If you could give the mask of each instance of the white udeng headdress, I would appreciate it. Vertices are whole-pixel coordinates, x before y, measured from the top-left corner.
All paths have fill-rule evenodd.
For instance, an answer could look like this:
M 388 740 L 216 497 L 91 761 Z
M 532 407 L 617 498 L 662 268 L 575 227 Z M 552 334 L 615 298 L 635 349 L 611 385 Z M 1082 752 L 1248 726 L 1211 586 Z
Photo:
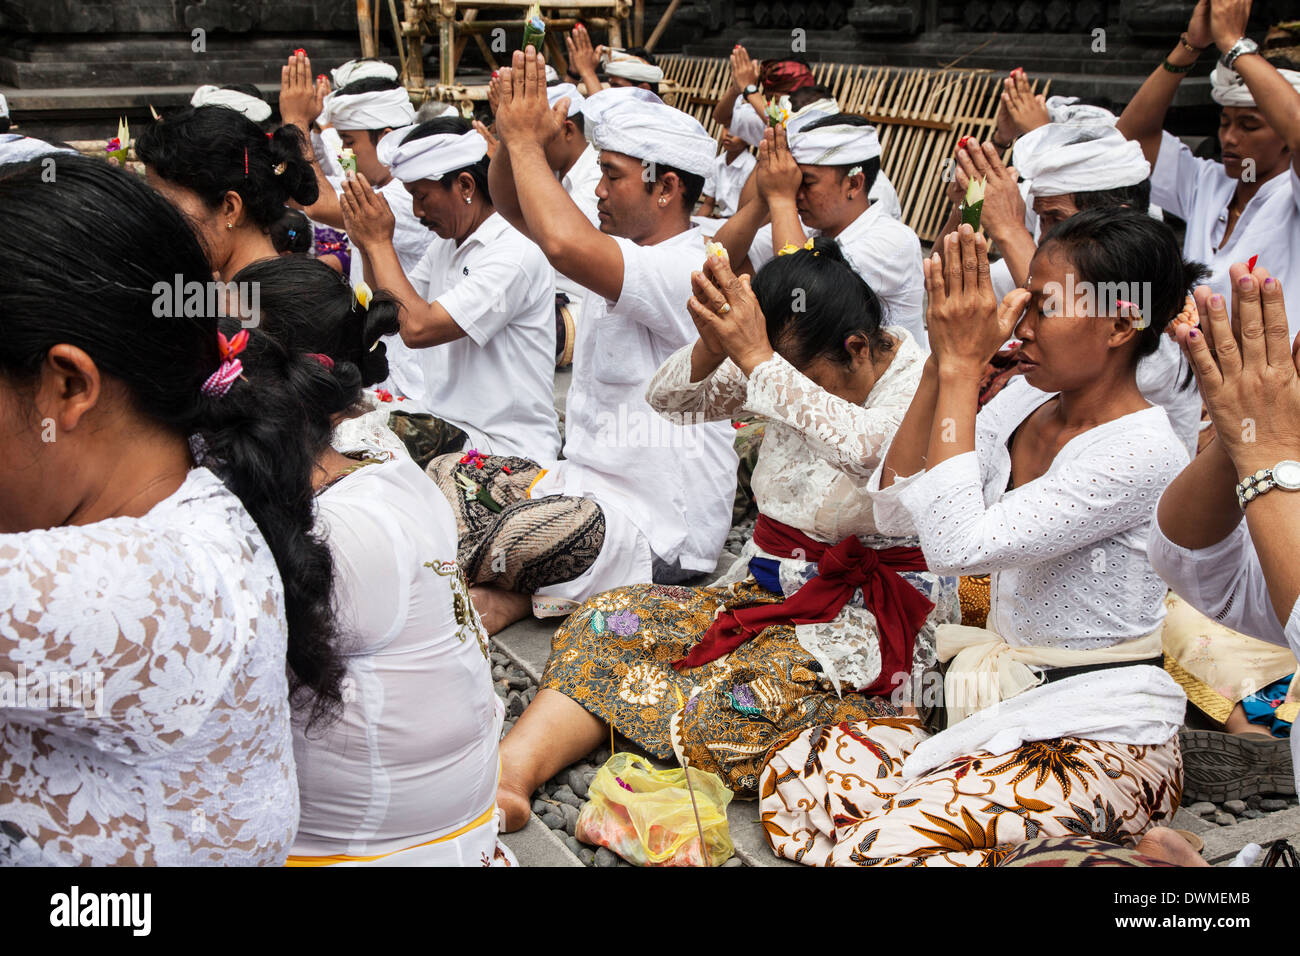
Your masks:
M 415 111 L 411 104 L 409 95 L 404 88 L 399 87 L 389 90 L 341 95 L 337 90 L 325 97 L 324 110 L 331 125 L 340 130 L 377 130 L 391 127 L 395 129 L 412 124 L 415 119 Z
M 567 115 L 572 116 L 583 113 L 585 99 L 574 84 L 565 82 L 547 85 L 547 97 L 549 105 L 553 107 L 560 99 L 567 98 L 569 102 Z
M 435 134 L 406 142 L 407 135 L 416 127 L 411 126 L 400 129 L 395 129 L 381 138 L 377 146 L 378 161 L 388 167 L 391 175 L 403 183 L 425 180 L 439 180 L 449 172 L 466 168 L 481 160 L 487 154 L 487 142 L 479 133 L 472 129 L 462 134 Z
M 856 126 L 844 124 L 838 124 L 814 129 L 802 129 L 789 136 L 789 147 L 796 163 L 810 165 L 845 166 L 863 162 L 881 156 L 881 147 L 876 130 L 872 125 Z
M 665 104 L 655 95 L 646 91 L 626 88 L 606 90 L 586 98 L 583 107 L 584 117 L 596 123 L 591 137 L 596 148 L 625 154 L 644 161 L 662 163 L 706 178 L 712 170 L 717 150 L 716 142 L 699 122 L 687 114 Z
M 272 107 L 263 100 L 240 92 L 211 85 L 202 85 L 195 90 L 190 102 L 192 107 L 221 106 L 235 110 L 254 123 L 260 123 L 271 117 Z
M 1235 71 L 1228 68 L 1219 62 L 1211 73 L 1212 98 L 1221 106 L 1234 107 L 1256 107 L 1257 103 L 1241 76 Z M 1278 68 L 1277 71 L 1295 90 L 1300 91 L 1300 72 Z
M 1150 167 L 1138 142 L 1126 139 L 1115 127 L 1103 124 L 1080 125 L 1048 124 L 1031 131 L 1017 141 L 1013 156 L 1015 168 L 1028 181 L 1031 196 L 1052 196 L 1112 189 L 1139 184 L 1150 177 Z
M 613 50 L 604 68 L 607 75 L 619 77 L 634 82 L 658 83 L 664 79 L 664 73 L 661 68 L 651 65 L 642 59 L 618 50 Z
M 394 81 L 398 80 L 398 71 L 391 65 L 379 60 L 350 60 L 330 71 L 335 91 L 357 80 L 377 78 Z

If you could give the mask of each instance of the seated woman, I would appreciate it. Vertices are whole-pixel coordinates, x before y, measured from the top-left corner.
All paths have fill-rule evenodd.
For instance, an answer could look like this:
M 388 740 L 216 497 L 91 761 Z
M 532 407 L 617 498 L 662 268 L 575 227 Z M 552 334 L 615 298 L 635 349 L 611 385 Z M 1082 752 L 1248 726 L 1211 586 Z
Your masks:
M 136 143 L 137 154 L 145 166 L 146 180 L 186 216 L 207 252 L 211 267 L 226 283 L 247 264 L 279 255 L 270 230 L 284 215 L 287 201 L 308 205 L 316 201 L 319 191 L 311 163 L 303 158 L 303 134 L 294 126 L 282 126 L 269 135 L 239 112 L 219 105 L 184 109 L 155 122 L 141 133 Z
M 776 854 L 814 865 L 971 865 L 993 862 L 1001 850 L 1031 837 L 1086 833 L 1111 841 L 1141 833 L 1178 806 L 1181 772 L 1177 735 L 1186 703 L 1180 689 L 1159 666 L 1165 587 L 1146 561 L 1145 539 L 1157 497 L 1188 459 L 1162 408 L 1149 406 L 1135 383 L 1137 362 L 1154 349 L 1202 267 L 1184 262 L 1171 230 L 1140 212 L 1110 209 L 1082 213 L 1052 229 L 1034 255 L 1027 288 L 1012 291 L 999 307 L 990 282 L 985 242 L 964 225 L 926 265 L 931 356 L 920 387 L 872 483 L 877 524 L 889 534 L 917 533 L 932 572 L 954 574 L 992 572 L 989 630 L 958 626 L 938 631 L 948 729 L 928 739 L 919 721 L 872 721 L 812 727 L 776 751 L 763 771 L 761 817 Z M 1025 371 L 976 415 L 979 383 L 991 355 L 1015 332 Z M 1105 300 L 1124 288 L 1146 290 L 1138 302 Z
M 322 263 L 299 257 L 255 263 L 238 273 L 237 281 L 259 284 L 263 322 L 244 353 L 248 375 L 296 375 L 316 462 L 314 482 L 318 529 L 334 554 L 336 606 L 345 635 L 344 705 L 339 720 L 320 733 L 295 720 L 294 745 L 302 813 L 288 866 L 353 865 L 487 865 L 512 859 L 496 840 L 497 749 L 505 708 L 493 688 L 486 638 L 456 561 L 456 527 L 447 500 L 391 436 L 396 453 L 372 447 L 347 456 L 330 447 L 334 425 L 357 410 L 363 388 L 385 379 L 389 372 L 382 338 L 398 329 L 398 303 L 383 295 L 358 304 L 346 280 Z
M 48 180 L 41 162 L 0 167 L 0 194 L 11 244 L 0 267 L 0 304 L 6 323 L 0 346 L 0 581 L 0 672 L 27 676 L 0 699 L 0 863 L 26 865 L 281 865 L 293 841 L 299 812 L 290 727 L 291 699 L 307 721 L 326 717 L 342 700 L 343 663 L 336 651 L 330 550 L 313 535 L 311 484 L 314 456 L 296 387 L 307 358 L 272 383 L 241 372 L 240 337 L 221 339 L 214 315 L 156 316 L 157 286 L 208 282 L 212 269 L 183 216 L 136 177 L 95 159 L 59 156 L 57 181 Z
M 817 239 L 812 246 L 775 258 L 752 282 L 737 280 L 725 258 L 712 256 L 694 278 L 690 311 L 701 337 L 669 358 L 650 382 L 647 399 L 664 416 L 716 422 L 751 413 L 770 422 L 753 480 L 760 513 L 753 539 L 715 587 L 632 586 L 605 592 L 577 609 L 557 632 L 540 692 L 502 743 L 502 803 L 510 827 L 524 822 L 533 788 L 607 739 L 607 722 L 663 760 L 683 751 L 691 766 L 716 772 L 736 792 L 753 795 L 765 754 L 783 735 L 814 723 L 836 723 L 862 717 L 896 718 L 918 679 L 933 667 L 935 623 L 958 620 L 955 580 L 927 572 L 913 537 L 882 534 L 873 520 L 871 498 L 864 488 L 918 383 L 926 356 L 903 328 L 880 326 L 881 303 L 830 240 Z

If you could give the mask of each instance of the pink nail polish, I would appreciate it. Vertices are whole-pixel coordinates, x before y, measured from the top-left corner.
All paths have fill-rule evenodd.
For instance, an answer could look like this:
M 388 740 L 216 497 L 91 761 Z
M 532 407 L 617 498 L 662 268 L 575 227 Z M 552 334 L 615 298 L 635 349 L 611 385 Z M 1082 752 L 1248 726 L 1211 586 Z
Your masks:
M 1264 286 L 1271 289 L 1274 285 L 1276 281 L 1272 276 L 1265 278 Z
M 1214 307 L 1218 308 L 1223 306 L 1224 300 L 1222 295 L 1215 293 L 1210 300 L 1210 304 Z
M 1244 289 L 1250 288 L 1251 284 L 1251 278 L 1248 276 L 1244 276 L 1239 279 L 1239 286 Z
M 1189 338 L 1199 338 L 1199 333 L 1196 329 L 1192 329 L 1189 333 Z

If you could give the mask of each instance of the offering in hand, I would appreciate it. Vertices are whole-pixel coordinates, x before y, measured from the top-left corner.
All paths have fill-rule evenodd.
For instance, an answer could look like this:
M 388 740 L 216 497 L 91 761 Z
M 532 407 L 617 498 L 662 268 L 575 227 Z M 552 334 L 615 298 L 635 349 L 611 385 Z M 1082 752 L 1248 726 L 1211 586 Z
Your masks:
M 982 178 L 977 180 L 972 178 L 967 188 L 961 210 L 961 222 L 971 225 L 972 229 L 978 232 L 981 227 L 980 222 L 986 187 L 986 180 Z
M 790 115 L 790 100 L 786 95 L 781 97 L 769 99 L 765 110 L 765 114 L 769 127 L 784 126 Z
M 340 165 L 345 172 L 349 172 L 355 174 L 357 170 L 357 165 L 354 151 L 350 148 L 345 148 L 339 153 L 338 158 Z
M 708 256 L 717 256 L 725 259 L 729 258 L 727 251 L 724 245 L 715 241 L 708 241 L 706 244 L 706 252 Z
M 527 9 L 521 47 L 524 51 L 530 44 L 536 52 L 541 52 L 545 36 L 546 24 L 540 14 L 540 3 L 535 3 Z

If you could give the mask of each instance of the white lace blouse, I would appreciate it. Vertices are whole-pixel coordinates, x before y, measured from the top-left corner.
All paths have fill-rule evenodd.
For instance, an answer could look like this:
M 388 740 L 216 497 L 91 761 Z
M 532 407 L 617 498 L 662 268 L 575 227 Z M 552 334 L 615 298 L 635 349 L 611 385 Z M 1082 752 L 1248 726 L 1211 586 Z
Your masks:
M 210 471 L 196 467 L 175 493 L 140 518 L 115 518 L 89 525 L 0 535 L 0 693 L 0 862 L 7 864 L 129 865 L 282 864 L 293 840 L 298 814 L 285 663 L 287 630 L 280 579 L 272 554 L 244 506 Z
M 729 358 L 709 376 L 696 383 L 690 382 L 692 344 L 674 353 L 651 379 L 646 399 L 658 413 L 669 416 L 693 414 L 711 422 L 753 415 L 767 419 L 762 448 L 752 479 L 753 493 L 762 513 L 832 545 L 855 533 L 868 539 L 879 536 L 866 484 L 906 411 L 919 382 L 926 356 L 904 328 L 886 327 L 898 342 L 895 357 L 861 406 L 830 393 L 803 375 L 779 354 L 756 368 L 748 379 Z M 871 541 L 870 547 L 891 546 Z
M 1011 469 L 1008 441 L 1022 422 L 1050 396 L 1017 377 L 976 416 L 976 451 L 952 457 L 917 475 L 896 478 L 892 486 L 880 491 L 881 470 L 870 480 L 880 529 L 900 534 L 917 532 L 930 569 L 942 574 L 992 574 L 988 626 L 1012 646 L 1050 646 L 1078 651 L 1107 647 L 1152 633 L 1163 619 L 1166 588 L 1147 560 L 1146 542 L 1157 501 L 1167 485 L 1189 461 L 1162 407 L 1149 407 L 1095 427 L 1067 441 L 1043 476 L 1007 492 Z

